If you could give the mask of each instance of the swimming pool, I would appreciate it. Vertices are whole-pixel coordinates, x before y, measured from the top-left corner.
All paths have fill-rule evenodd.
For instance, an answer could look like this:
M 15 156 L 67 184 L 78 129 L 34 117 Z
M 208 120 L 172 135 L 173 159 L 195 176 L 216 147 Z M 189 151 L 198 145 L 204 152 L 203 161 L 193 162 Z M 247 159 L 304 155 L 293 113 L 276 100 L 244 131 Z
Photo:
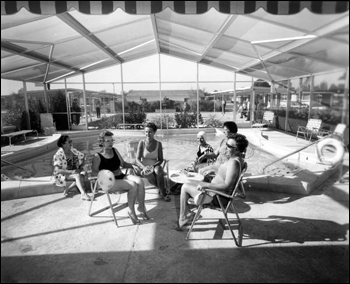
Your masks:
M 196 134 L 187 134 L 185 135 L 157 136 L 156 139 L 162 142 L 163 148 L 164 158 L 170 160 L 169 167 L 172 170 L 179 170 L 188 167 L 195 158 L 197 150 L 197 145 Z M 53 170 L 52 161 L 53 156 L 57 149 L 55 149 L 50 152 L 24 161 L 16 164 L 30 171 L 26 171 L 12 166 L 3 167 L 1 172 L 12 179 L 17 179 L 35 177 L 50 176 Z M 248 151 L 246 160 L 248 164 L 248 168 L 247 173 L 253 175 L 262 174 L 262 168 L 277 158 L 272 155 L 263 151 L 254 145 L 250 144 Z M 73 138 L 73 146 L 83 153 L 87 153 L 94 154 L 100 150 L 97 141 L 97 137 L 95 136 L 79 137 Z M 127 152 L 127 144 L 132 141 L 138 141 L 145 138 L 143 136 L 125 137 L 117 133 L 114 137 L 115 141 L 114 145 L 120 152 L 124 159 L 128 161 Z M 207 142 L 215 149 L 217 148 L 224 137 L 207 133 Z

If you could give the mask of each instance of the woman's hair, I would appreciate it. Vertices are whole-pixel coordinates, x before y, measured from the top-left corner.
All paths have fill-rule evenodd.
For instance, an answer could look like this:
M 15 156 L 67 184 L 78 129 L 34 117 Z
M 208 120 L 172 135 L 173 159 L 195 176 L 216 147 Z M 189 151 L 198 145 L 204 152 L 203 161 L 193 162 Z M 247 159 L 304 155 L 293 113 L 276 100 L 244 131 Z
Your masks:
M 199 133 L 198 131 L 197 137 L 203 137 L 205 141 L 206 139 L 205 140 L 206 136 L 206 133 L 204 131 L 200 131 Z
M 158 131 L 157 130 L 157 126 L 153 123 L 147 123 L 145 127 L 145 128 L 149 128 L 153 129 L 154 132 Z
M 69 138 L 69 136 L 67 135 L 60 135 L 62 136 L 58 139 L 57 144 L 58 147 L 62 147 L 62 145 L 66 143 L 66 142 Z
M 230 135 L 228 138 L 228 140 L 233 139 L 236 143 L 236 145 L 239 151 L 243 154 L 245 153 L 249 144 L 249 142 L 245 136 L 241 134 L 235 133 L 237 134 Z
M 99 147 L 103 147 L 104 138 L 107 137 L 105 136 L 112 137 L 114 134 L 113 133 L 107 130 L 102 131 L 99 135 L 98 139 L 98 143 Z
M 235 122 L 231 121 L 226 121 L 226 123 L 225 121 L 223 125 L 224 127 L 226 126 L 232 134 L 233 133 L 237 133 L 238 129 L 237 124 Z

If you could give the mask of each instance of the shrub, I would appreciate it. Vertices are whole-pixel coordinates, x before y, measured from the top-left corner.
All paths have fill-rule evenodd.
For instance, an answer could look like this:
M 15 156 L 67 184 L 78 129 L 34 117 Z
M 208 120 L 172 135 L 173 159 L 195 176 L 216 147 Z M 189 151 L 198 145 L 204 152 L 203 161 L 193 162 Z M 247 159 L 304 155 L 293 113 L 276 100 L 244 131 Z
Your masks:
M 67 111 L 66 98 L 65 94 L 61 91 L 59 89 L 56 93 L 51 95 L 51 99 L 50 106 L 51 112 L 65 112 Z
M 125 122 L 128 123 L 144 123 L 147 115 L 142 111 L 136 111 L 132 110 L 125 118 Z
M 153 118 L 150 122 L 153 122 L 159 129 L 161 128 L 166 129 L 168 127 L 173 127 L 175 125 L 175 121 L 174 117 L 168 114 L 162 114 L 161 116 L 157 116 Z M 167 126 L 167 122 L 168 120 L 168 124 Z
M 214 101 L 210 100 L 203 100 L 199 102 L 199 107 L 200 111 L 211 112 L 214 110 Z
M 208 126 L 209 127 L 218 128 L 222 128 L 223 126 L 223 122 L 219 119 L 216 118 L 216 115 L 210 115 L 208 119 L 206 120 L 205 120 L 204 124 Z
M 41 122 L 40 118 L 39 113 L 31 110 L 29 110 L 30 122 L 30 129 L 32 130 L 36 130 L 39 132 L 41 132 Z M 23 111 L 21 117 L 21 125 L 20 129 L 24 130 L 28 128 L 27 125 L 27 112 L 25 111 Z
M 192 112 L 194 113 L 188 112 L 182 112 L 182 111 L 178 113 L 175 113 L 175 120 L 177 124 L 181 128 L 186 128 L 195 127 L 197 124 L 197 112 Z M 203 119 L 201 114 L 199 114 L 199 123 L 201 124 L 203 123 Z
M 113 116 L 107 117 L 103 117 L 99 120 L 93 121 L 87 124 L 89 125 L 87 126 L 96 127 L 99 129 L 114 128 L 116 128 L 118 124 L 122 123 L 122 115 L 120 114 L 118 114 Z
M 22 113 L 23 110 L 19 108 L 13 108 L 15 109 L 10 109 L 4 116 L 4 118 L 3 122 L 4 126 L 14 125 L 15 126 L 19 129 L 21 129 Z

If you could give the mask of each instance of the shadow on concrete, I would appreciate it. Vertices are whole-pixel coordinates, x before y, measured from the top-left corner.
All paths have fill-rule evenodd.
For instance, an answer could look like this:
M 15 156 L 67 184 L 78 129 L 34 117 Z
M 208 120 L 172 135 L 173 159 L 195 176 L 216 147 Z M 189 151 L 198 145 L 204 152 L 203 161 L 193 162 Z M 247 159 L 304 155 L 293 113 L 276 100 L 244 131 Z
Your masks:
M 336 172 L 328 178 L 315 189 L 307 195 L 289 193 L 275 192 L 260 191 L 257 189 L 250 190 L 250 189 L 246 187 L 246 202 L 252 202 L 257 204 L 261 204 L 271 202 L 275 204 L 283 204 L 293 202 L 302 198 L 309 196 L 326 195 L 341 204 L 347 208 L 349 208 L 349 191 L 345 192 L 333 185 L 339 182 L 339 172 Z M 348 183 L 349 179 L 348 174 L 349 167 L 344 164 L 342 172 L 342 183 Z M 304 170 L 306 177 L 308 174 L 311 175 L 314 173 Z
M 25 214 L 39 209 L 45 207 L 49 206 L 58 202 L 64 201 L 66 198 L 67 197 L 64 197 L 48 202 L 39 205 L 16 213 L 3 218 L 1 218 L 1 222 L 7 221 L 8 220 Z M 27 201 L 24 199 L 19 199 L 14 203 L 13 207 L 21 207 Z
M 60 229 L 49 231 L 26 235 L 18 237 L 10 237 L 2 236 L 2 238 L 1 243 L 5 243 L 17 241 L 21 240 L 22 241 L 31 238 L 41 237 L 67 231 L 78 230 L 88 226 L 90 227 L 97 226 L 102 224 L 109 223 L 113 222 L 113 218 L 110 214 L 108 220 L 89 224 L 87 226 L 86 224 L 77 226 L 73 226 L 61 229 Z M 103 218 L 107 219 L 106 216 L 99 216 L 100 218 L 105 217 Z M 129 218 L 126 215 L 124 219 L 125 219 Z M 129 226 L 133 226 L 133 224 L 129 224 L 131 225 L 126 225 Z
M 342 225 L 332 221 L 311 219 L 297 218 L 296 217 L 272 215 L 267 218 L 245 218 L 241 220 L 244 225 L 243 247 L 246 239 L 252 239 L 265 240 L 269 243 L 297 243 L 302 244 L 306 242 L 342 242 L 346 240 L 348 229 L 349 231 L 349 224 Z
M 28 252 L 27 256 L 9 256 L 1 258 L 1 283 L 17 283 L 21 282 L 32 283 L 64 283 L 68 282 L 83 283 L 111 283 L 188 283 L 245 283 L 249 282 L 276 283 L 348 283 L 348 246 L 303 246 L 231 249 L 233 248 L 213 249 L 208 248 L 187 250 L 175 245 L 171 245 L 166 248 L 158 248 L 148 251 L 120 251 L 98 252 L 40 255 L 30 255 L 31 252 L 35 252 L 35 248 L 28 246 L 22 246 L 22 250 Z
M 349 224 L 342 225 L 332 221 L 312 219 L 307 219 L 284 216 L 279 216 L 273 215 L 266 218 L 242 218 L 243 232 L 243 242 L 242 247 L 253 247 L 261 245 L 283 243 L 297 243 L 302 244 L 306 242 L 343 242 L 347 240 L 346 236 L 349 229 Z M 197 221 L 193 228 L 190 238 L 192 240 L 214 240 L 216 239 L 233 241 L 229 234 L 230 238 L 224 237 L 224 230 L 228 231 L 225 219 L 211 218 L 204 218 Z M 237 221 L 230 219 L 230 224 L 233 230 L 237 230 Z M 257 243 L 247 240 L 262 240 L 265 242 Z M 210 235 L 210 238 L 207 238 L 203 235 Z M 201 236 L 196 238 L 196 234 Z

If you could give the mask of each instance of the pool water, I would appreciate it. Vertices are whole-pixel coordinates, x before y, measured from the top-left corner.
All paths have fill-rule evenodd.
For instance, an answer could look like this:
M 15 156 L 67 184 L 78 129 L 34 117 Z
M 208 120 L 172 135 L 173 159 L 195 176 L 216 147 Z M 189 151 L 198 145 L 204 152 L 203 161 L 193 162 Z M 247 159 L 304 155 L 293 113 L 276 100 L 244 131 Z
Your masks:
M 159 137 L 155 138 L 162 142 L 164 158 L 170 161 L 169 166 L 169 170 L 179 170 L 188 167 L 196 157 L 197 149 L 197 142 L 195 133 L 190 135 Z M 11 166 L 3 167 L 1 172 L 6 175 L 11 179 L 20 179 L 24 178 L 48 176 L 52 175 L 53 170 L 52 159 L 54 154 L 57 150 L 56 149 L 50 152 L 16 164 L 28 170 L 28 171 Z M 248 168 L 247 173 L 253 175 L 262 174 L 262 169 L 268 164 L 277 159 L 272 155 L 263 151 L 254 145 L 250 145 L 247 152 L 246 160 L 248 164 Z M 73 138 L 73 147 L 86 154 L 93 154 L 101 150 L 98 145 L 96 136 L 93 137 Z M 119 137 L 115 135 L 114 147 L 118 149 L 125 161 L 132 162 L 128 157 L 128 150 L 127 145 L 130 143 L 136 143 L 144 137 Z M 213 134 L 207 134 L 207 142 L 215 149 L 217 148 L 224 137 Z

